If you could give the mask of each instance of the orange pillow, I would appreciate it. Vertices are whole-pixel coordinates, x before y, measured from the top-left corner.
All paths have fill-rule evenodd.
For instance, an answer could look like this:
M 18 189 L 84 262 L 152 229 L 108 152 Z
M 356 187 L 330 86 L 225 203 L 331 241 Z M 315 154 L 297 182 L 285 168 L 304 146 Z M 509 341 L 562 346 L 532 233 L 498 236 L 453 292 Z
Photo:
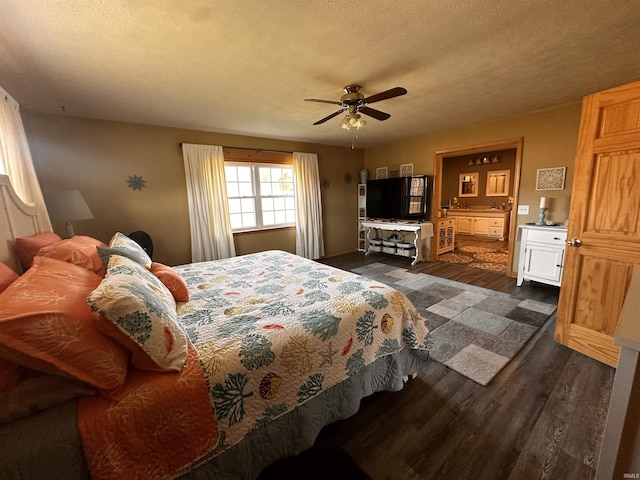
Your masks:
M 176 301 L 181 302 L 187 302 L 189 299 L 189 294 L 186 282 L 179 272 L 171 267 L 158 262 L 152 262 L 150 270 L 167 288 L 171 293 Z
M 22 267 L 25 271 L 32 266 L 33 259 L 41 248 L 59 241 L 62 239 L 58 235 L 52 232 L 44 232 L 27 237 L 20 237 L 15 239 L 14 248 Z
M 18 382 L 24 370 L 22 367 L 0 356 L 0 391 L 4 391 L 12 389 Z
M 85 301 L 87 297 L 100 283 L 101 277 L 91 271 L 76 265 L 47 257 L 35 256 L 32 267 L 0 295 L 0 354 L 6 358 L 28 368 L 78 379 L 99 389 L 110 390 L 119 388 L 125 381 L 128 358 L 128 352 L 122 346 L 100 333 L 96 326 L 91 309 Z
M 106 247 L 106 244 L 99 240 L 86 236 L 77 236 L 60 241 L 54 244 L 43 247 L 38 251 L 37 255 L 56 259 L 75 264 L 104 276 L 104 267 L 98 252 L 97 247 Z
M 2 262 L 0 262 L 0 294 L 12 283 L 20 276 L 15 272 L 12 269 Z

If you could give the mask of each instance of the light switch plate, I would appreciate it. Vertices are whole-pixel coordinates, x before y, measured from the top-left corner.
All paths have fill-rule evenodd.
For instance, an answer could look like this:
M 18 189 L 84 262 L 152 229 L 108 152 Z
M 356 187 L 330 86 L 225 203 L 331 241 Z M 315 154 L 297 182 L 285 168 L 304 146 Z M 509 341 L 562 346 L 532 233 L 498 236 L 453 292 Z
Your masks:
M 520 214 L 528 214 L 529 212 L 529 205 L 518 205 L 518 208 L 517 213 Z

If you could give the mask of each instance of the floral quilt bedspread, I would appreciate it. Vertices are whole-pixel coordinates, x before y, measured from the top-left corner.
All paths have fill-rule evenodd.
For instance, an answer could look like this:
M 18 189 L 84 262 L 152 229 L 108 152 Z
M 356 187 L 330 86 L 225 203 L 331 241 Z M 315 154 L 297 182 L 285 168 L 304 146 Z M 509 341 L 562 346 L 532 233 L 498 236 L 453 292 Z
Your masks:
M 191 300 L 178 306 L 178 314 L 200 360 L 218 421 L 219 435 L 217 453 L 237 443 L 251 430 L 289 411 L 343 380 L 378 357 L 394 353 L 406 348 L 426 350 L 428 330 L 422 317 L 402 293 L 376 281 L 280 251 L 269 251 L 222 260 L 185 265 L 176 268 L 188 282 Z

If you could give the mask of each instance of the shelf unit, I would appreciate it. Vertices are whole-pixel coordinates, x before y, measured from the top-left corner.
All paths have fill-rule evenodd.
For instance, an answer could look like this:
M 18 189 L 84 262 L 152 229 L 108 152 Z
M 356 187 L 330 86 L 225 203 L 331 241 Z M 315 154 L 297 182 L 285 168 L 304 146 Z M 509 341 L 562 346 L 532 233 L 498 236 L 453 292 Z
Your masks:
M 409 222 L 399 222 L 388 220 L 383 220 L 375 221 L 370 220 L 360 223 L 365 229 L 365 236 L 368 238 L 381 239 L 383 244 L 382 252 L 406 256 L 413 258 L 411 265 L 414 265 L 419 262 L 428 260 L 430 257 L 430 238 L 434 236 L 434 227 L 433 223 L 429 222 L 418 223 L 417 221 Z M 384 240 L 390 236 L 385 234 L 384 238 L 380 234 L 381 231 L 394 232 L 400 233 L 407 232 L 413 233 L 413 249 L 409 251 L 390 246 L 388 251 L 384 251 Z M 375 251 L 381 251 L 369 247 L 365 254 L 367 255 Z M 411 243 L 407 240 L 404 240 L 402 244 Z M 371 236 L 372 232 L 375 235 Z
M 369 249 L 369 240 L 366 231 L 362 224 L 363 221 L 366 221 L 366 202 L 367 184 L 358 184 L 358 251 L 365 252 Z

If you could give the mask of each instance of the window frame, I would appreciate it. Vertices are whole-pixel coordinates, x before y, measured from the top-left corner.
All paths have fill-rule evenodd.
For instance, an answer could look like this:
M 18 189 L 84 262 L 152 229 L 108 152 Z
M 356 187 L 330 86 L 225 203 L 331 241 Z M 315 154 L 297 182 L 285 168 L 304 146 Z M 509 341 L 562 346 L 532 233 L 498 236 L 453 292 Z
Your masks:
M 232 233 L 235 234 L 295 228 L 295 214 L 296 210 L 295 195 L 295 179 L 293 170 L 292 157 L 290 162 L 261 160 L 257 158 L 252 159 L 246 158 L 227 158 L 225 150 L 225 167 L 228 166 L 250 167 L 253 192 L 253 196 L 230 196 L 227 190 L 227 204 L 232 199 L 242 199 L 250 198 L 253 200 L 256 223 L 254 226 L 243 228 L 232 228 Z M 292 183 L 294 190 L 291 196 L 285 195 L 261 195 L 260 188 L 260 167 L 273 168 L 285 168 L 291 170 Z M 294 204 L 293 203 L 294 220 L 291 222 L 282 223 L 271 225 L 264 225 L 262 202 L 263 198 L 285 198 L 292 197 Z M 226 178 L 224 183 L 227 184 Z M 258 154 L 262 152 L 255 152 Z

